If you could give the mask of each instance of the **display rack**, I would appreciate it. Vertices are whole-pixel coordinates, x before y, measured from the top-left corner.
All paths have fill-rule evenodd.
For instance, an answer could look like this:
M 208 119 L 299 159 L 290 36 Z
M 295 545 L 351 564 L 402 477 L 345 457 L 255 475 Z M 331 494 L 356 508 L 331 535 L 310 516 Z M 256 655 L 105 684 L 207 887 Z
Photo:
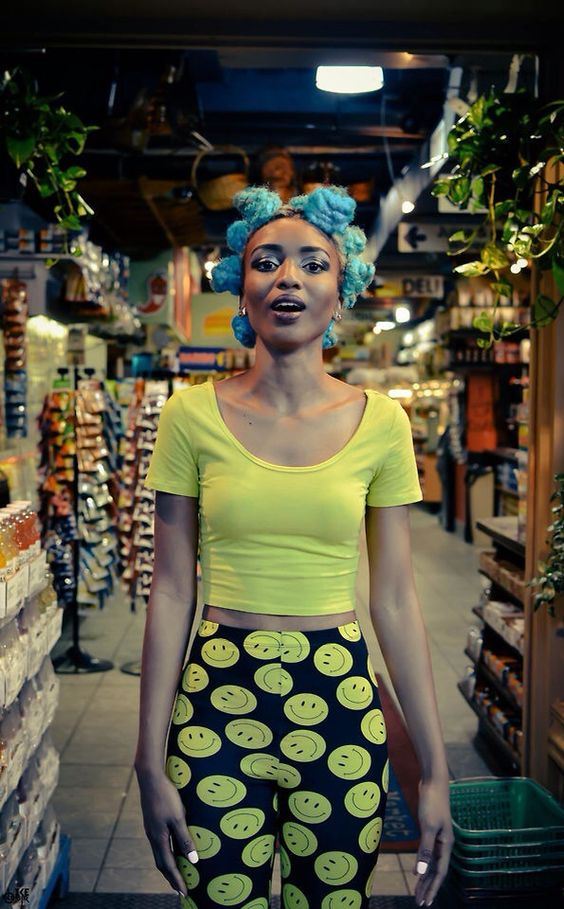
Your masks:
M 479 718 L 478 731 L 487 741 L 502 767 L 512 773 L 521 774 L 525 744 L 525 730 L 523 720 L 523 705 L 527 688 L 525 616 L 529 593 L 524 580 L 525 546 L 518 537 L 518 518 L 506 516 L 476 521 L 476 527 L 492 539 L 493 549 L 480 551 L 480 572 L 486 580 L 481 603 L 473 608 L 473 613 L 482 621 L 481 644 L 477 650 L 468 644 L 464 652 L 471 661 L 470 676 L 458 683 L 458 690 Z
M 49 731 L 58 705 L 59 681 L 52 666 L 51 653 L 61 634 L 63 610 L 58 604 L 45 551 L 31 546 L 13 575 L 0 582 L 0 634 L 2 638 L 0 676 L 3 684 L 0 693 L 0 891 L 6 904 L 20 903 L 32 909 L 45 906 L 45 887 L 50 878 L 62 877 L 68 882 L 68 846 L 61 839 L 60 825 L 51 800 L 58 782 L 60 760 Z

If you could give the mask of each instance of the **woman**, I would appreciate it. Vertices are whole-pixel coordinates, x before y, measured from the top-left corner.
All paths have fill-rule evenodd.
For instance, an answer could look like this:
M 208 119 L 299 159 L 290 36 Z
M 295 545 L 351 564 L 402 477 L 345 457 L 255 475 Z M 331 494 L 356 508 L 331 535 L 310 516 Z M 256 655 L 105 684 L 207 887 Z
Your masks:
M 421 838 L 416 864 L 416 905 L 431 905 L 447 871 L 453 839 L 449 805 L 449 779 L 436 702 L 428 646 L 412 572 L 408 504 L 421 499 L 408 417 L 399 403 L 377 391 L 352 388 L 325 373 L 321 348 L 334 344 L 333 324 L 373 278 L 374 267 L 359 260 L 366 238 L 351 222 L 356 204 L 340 187 L 322 187 L 283 206 L 279 197 L 265 188 L 246 189 L 233 200 L 244 217 L 229 227 L 227 239 L 234 254 L 215 266 L 213 289 L 239 293 L 241 309 L 231 324 L 241 344 L 257 347 L 254 367 L 219 383 L 208 382 L 175 392 L 164 406 L 146 485 L 156 491 L 154 571 L 142 655 L 140 726 L 135 764 L 146 831 L 159 869 L 184 898 L 183 909 L 235 906 L 245 909 L 268 909 L 276 839 L 279 843 L 284 909 L 366 909 L 371 892 L 385 813 L 389 771 L 386 732 L 374 670 L 353 606 L 360 529 L 365 519 L 370 567 L 370 614 L 420 762 L 419 811 Z M 186 666 L 182 666 L 198 600 L 196 570 L 199 543 L 205 604 Z

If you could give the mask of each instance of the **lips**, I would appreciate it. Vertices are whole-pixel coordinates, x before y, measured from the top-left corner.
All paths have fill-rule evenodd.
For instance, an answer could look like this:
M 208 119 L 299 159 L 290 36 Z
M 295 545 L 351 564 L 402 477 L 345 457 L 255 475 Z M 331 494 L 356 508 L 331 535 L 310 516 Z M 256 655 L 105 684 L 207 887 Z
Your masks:
M 270 308 L 276 311 L 285 312 L 296 312 L 305 310 L 305 305 L 302 300 L 298 297 L 290 295 L 279 295 L 273 302 Z

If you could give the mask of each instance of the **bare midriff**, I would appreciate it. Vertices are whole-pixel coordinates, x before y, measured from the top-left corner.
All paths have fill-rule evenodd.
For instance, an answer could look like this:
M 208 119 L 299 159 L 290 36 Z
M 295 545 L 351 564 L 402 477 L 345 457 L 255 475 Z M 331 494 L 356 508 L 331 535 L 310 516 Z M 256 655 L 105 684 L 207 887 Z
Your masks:
M 202 619 L 236 627 L 265 630 L 299 630 L 303 631 L 330 628 L 354 621 L 357 617 L 355 611 L 351 610 L 324 615 L 278 615 L 250 613 L 209 604 L 203 605 Z

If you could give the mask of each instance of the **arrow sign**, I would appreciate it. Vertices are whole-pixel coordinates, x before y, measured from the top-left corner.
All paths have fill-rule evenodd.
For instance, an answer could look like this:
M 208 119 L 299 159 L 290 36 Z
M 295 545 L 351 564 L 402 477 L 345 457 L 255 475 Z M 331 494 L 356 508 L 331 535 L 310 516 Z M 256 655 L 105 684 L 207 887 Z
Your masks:
M 398 227 L 398 252 L 403 253 L 426 252 L 440 252 L 447 251 L 449 247 L 448 238 L 455 230 L 459 229 L 459 225 L 451 223 L 431 222 L 399 222 Z
M 405 239 L 413 251 L 417 250 L 419 246 L 427 240 L 427 235 L 419 232 L 419 227 L 414 223 L 408 230 L 405 235 Z

